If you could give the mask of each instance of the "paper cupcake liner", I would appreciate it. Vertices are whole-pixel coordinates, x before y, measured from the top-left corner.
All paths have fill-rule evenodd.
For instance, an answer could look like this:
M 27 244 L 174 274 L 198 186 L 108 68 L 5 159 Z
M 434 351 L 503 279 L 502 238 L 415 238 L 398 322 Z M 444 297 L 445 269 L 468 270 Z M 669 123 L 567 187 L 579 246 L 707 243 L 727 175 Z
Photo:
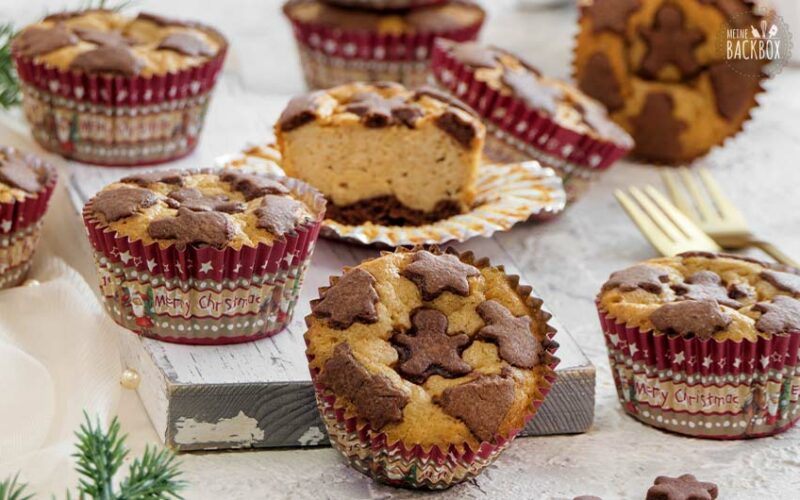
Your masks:
M 489 441 L 483 441 L 475 450 L 467 444 L 448 446 L 446 450 L 434 445 L 428 448 L 415 444 L 390 441 L 385 433 L 372 430 L 366 421 L 347 414 L 346 403 L 341 401 L 318 380 L 319 371 L 315 369 L 310 370 L 318 406 L 332 444 L 343 454 L 353 468 L 382 482 L 396 486 L 430 489 L 444 489 L 475 476 L 494 461 L 535 415 L 549 392 L 556 377 L 555 370 L 560 360 L 554 355 L 558 347 L 557 343 L 551 342 L 547 349 L 547 365 L 550 371 L 542 377 L 543 383 L 537 388 L 540 396 L 532 401 L 522 426 L 505 434 L 497 434 Z M 532 288 L 519 283 L 519 276 L 507 275 L 508 282 L 529 305 L 540 312 L 541 321 L 547 322 L 552 316 L 541 309 L 542 300 L 531 296 Z M 448 249 L 448 253 L 456 255 L 464 262 L 480 268 L 492 267 L 488 258 L 477 259 L 472 252 L 461 253 Z M 557 331 L 547 323 L 547 337 L 552 340 Z M 315 358 L 307 352 L 309 363 Z M 503 266 L 496 266 L 500 271 L 505 272 Z M 320 296 L 326 291 L 326 287 L 320 290 Z M 331 278 L 332 286 L 338 278 Z M 433 248 L 429 251 L 440 252 L 437 248 Z M 308 325 L 310 316 L 305 319 Z M 402 252 L 409 250 L 397 249 Z
M 619 323 L 598 305 L 600 319 L 609 352 L 609 358 L 620 401 L 625 411 L 635 418 L 654 427 L 695 437 L 715 439 L 741 439 L 774 435 L 791 427 L 800 417 L 800 366 L 797 361 L 800 350 L 800 332 L 766 338 L 759 337 L 756 342 L 715 341 L 658 334 Z
M 565 209 L 567 199 L 561 179 L 552 169 L 543 167 L 534 161 L 501 165 L 483 165 L 478 169 L 476 203 L 471 211 L 430 224 L 418 226 L 381 226 L 370 223 L 353 226 L 326 219 L 322 231 L 322 237 L 341 240 L 352 243 L 387 248 L 406 246 L 442 244 L 453 241 L 462 242 L 477 236 L 489 237 L 495 233 L 508 230 L 516 224 L 527 220 L 546 221 L 561 213 Z M 280 153 L 269 146 L 246 152 L 217 158 L 216 163 L 219 167 L 239 168 L 256 171 L 279 171 Z
M 461 42 L 476 39 L 484 21 L 484 17 L 471 25 L 447 30 L 410 33 L 380 33 L 368 30 L 350 30 L 318 24 L 291 17 L 290 10 L 293 5 L 306 0 L 290 0 L 284 7 L 284 13 L 291 23 L 298 47 L 307 84 L 312 88 L 325 88 L 354 81 L 397 81 L 412 86 L 423 84 L 428 74 L 431 52 L 436 38 L 440 37 Z
M 41 229 L 41 220 L 18 231 L 7 233 L 0 233 L 0 290 L 17 286 L 25 280 L 32 263 L 34 252 L 40 237 Z
M 25 114 L 32 127 L 33 136 L 42 146 L 65 157 L 88 163 L 119 166 L 138 166 L 166 162 L 188 154 L 196 146 L 204 121 L 206 108 L 227 51 L 227 43 L 222 35 L 208 27 L 201 28 L 216 34 L 223 42 L 217 54 L 202 65 L 163 75 L 129 77 L 105 74 L 91 74 L 49 66 L 17 53 L 12 53 L 21 83 Z
M 389 10 L 415 8 L 419 7 L 445 3 L 450 0 L 320 0 L 324 3 L 345 7 L 358 8 L 366 10 Z
M 179 249 L 174 245 L 163 247 L 158 243 L 144 244 L 140 239 L 134 241 L 102 226 L 93 214 L 91 201 L 84 207 L 83 218 L 95 255 L 101 290 L 107 311 L 118 324 L 140 335 L 170 342 L 190 344 L 226 344 L 250 341 L 279 333 L 290 321 L 324 216 L 325 200 L 314 188 L 296 179 L 284 178 L 282 182 L 301 200 L 314 209 L 319 215 L 317 219 L 299 227 L 268 245 L 262 244 L 252 247 L 218 249 L 208 246 Z
M 436 83 L 473 108 L 487 123 L 491 124 L 490 131 L 500 141 L 508 142 L 513 149 L 519 149 L 526 153 L 533 151 L 539 156 L 529 155 L 535 158 L 552 158 L 547 164 L 559 162 L 578 168 L 600 171 L 608 168 L 629 151 L 632 144 L 621 144 L 608 139 L 597 138 L 562 126 L 545 114 L 528 106 L 523 100 L 509 95 L 503 95 L 483 82 L 476 79 L 474 71 L 451 56 L 443 46 L 436 44 L 433 49 L 432 60 L 432 73 Z

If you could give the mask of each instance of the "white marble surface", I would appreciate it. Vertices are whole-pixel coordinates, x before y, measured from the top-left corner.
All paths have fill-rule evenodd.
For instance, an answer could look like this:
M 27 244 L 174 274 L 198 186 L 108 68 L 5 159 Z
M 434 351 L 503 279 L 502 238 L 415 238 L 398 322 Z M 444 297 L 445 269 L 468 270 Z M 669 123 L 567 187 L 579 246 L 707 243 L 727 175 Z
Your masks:
M 655 254 L 612 199 L 612 189 L 628 184 L 659 183 L 657 168 L 623 163 L 611 170 L 586 196 L 559 219 L 545 225 L 524 225 L 502 237 L 557 316 L 568 327 L 598 367 L 597 416 L 593 429 L 585 435 L 518 440 L 489 470 L 472 482 L 425 498 L 534 498 L 563 499 L 590 493 L 606 498 L 642 498 L 655 475 L 691 472 L 720 484 L 723 498 L 796 498 L 800 482 L 800 429 L 758 441 L 714 442 L 682 438 L 650 429 L 624 415 L 616 398 L 593 305 L 593 297 L 609 272 Z M 278 110 L 267 107 L 265 95 L 298 93 L 303 87 L 290 31 L 281 16 L 277 0 L 230 0 L 223 2 L 178 0 L 156 2 L 144 0 L 136 5 L 174 15 L 190 15 L 216 25 L 232 39 L 233 47 L 223 80 L 218 87 L 199 149 L 184 164 L 206 165 L 216 156 L 265 137 Z M 744 133 L 701 161 L 709 167 L 762 235 L 773 240 L 791 254 L 800 256 L 800 204 L 796 192 L 800 184 L 800 92 L 800 70 L 787 70 L 770 83 L 762 104 Z M 181 459 L 189 485 L 185 495 L 190 499 L 287 498 L 410 498 L 419 494 L 380 486 L 348 468 L 333 449 L 320 449 L 304 451 L 267 451 L 183 455 Z M 572 8 L 550 11 L 515 11 L 511 0 L 492 0 L 485 39 L 524 54 L 550 75 L 568 77 L 574 21 Z M 56 200 L 47 231 L 48 248 L 54 248 L 90 278 L 94 278 L 82 238 L 63 238 L 64 225 L 74 224 L 74 235 L 82 235 L 79 222 L 72 214 L 63 195 Z M 124 428 L 136 450 L 157 439 L 134 393 L 126 393 L 120 411 Z M 0 0 L 0 17 L 25 24 L 48 10 L 80 2 Z M 24 128 L 18 135 L 20 145 L 29 143 Z

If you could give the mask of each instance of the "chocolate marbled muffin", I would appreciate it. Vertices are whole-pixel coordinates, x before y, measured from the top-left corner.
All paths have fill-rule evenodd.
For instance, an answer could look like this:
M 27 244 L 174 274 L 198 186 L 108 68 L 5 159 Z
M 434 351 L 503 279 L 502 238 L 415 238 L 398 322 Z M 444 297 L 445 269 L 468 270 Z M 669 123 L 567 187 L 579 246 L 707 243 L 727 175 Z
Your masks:
M 705 154 L 712 148 L 739 132 L 757 105 L 756 95 L 762 91 L 761 82 L 766 76 L 762 70 L 765 62 L 754 57 L 738 60 L 731 59 L 726 52 L 725 35 L 727 29 L 746 29 L 748 33 L 770 18 L 754 13 L 755 2 L 747 0 L 581 0 L 581 13 L 574 62 L 574 76 L 581 89 L 606 105 L 613 120 L 630 132 L 635 141 L 634 154 L 644 160 L 670 164 L 685 163 Z
M 321 411 L 333 443 L 356 468 L 380 480 L 412 487 L 442 488 L 471 477 L 488 465 L 533 415 L 549 389 L 557 360 L 551 355 L 556 346 L 550 339 L 555 331 L 546 323 L 550 316 L 541 310 L 541 300 L 530 298 L 530 288 L 519 286 L 517 278 L 507 276 L 501 267 L 493 267 L 485 260 L 478 261 L 470 254 L 443 253 L 437 249 L 389 252 L 347 270 L 313 302 L 306 335 L 307 353 Z
M 195 171 L 168 170 L 132 175 L 106 187 L 86 204 L 84 216 L 101 278 L 101 287 L 109 312 L 118 323 L 138 333 L 166 340 L 189 343 L 226 343 L 250 340 L 277 333 L 290 319 L 324 212 L 325 201 L 317 191 L 300 181 L 224 169 Z M 149 303 L 143 305 L 135 303 L 137 296 Z
M 30 268 L 34 251 L 39 240 L 41 229 L 41 220 L 45 213 L 56 181 L 56 172 L 54 168 L 36 156 L 24 153 L 10 147 L 0 146 L 0 289 L 16 286 L 24 280 Z
M 22 29 L 12 42 L 11 50 L 21 80 L 26 117 L 33 127 L 33 135 L 43 146 L 64 156 L 86 162 L 110 165 L 137 165 L 161 162 L 185 155 L 195 146 L 202 126 L 207 104 L 227 49 L 227 41 L 216 29 L 200 24 L 142 12 L 134 17 L 108 10 L 97 9 L 54 14 Z
M 800 271 L 733 255 L 690 252 L 673 257 L 650 260 L 612 274 L 598 295 L 598 305 L 621 399 L 628 411 L 651 425 L 699 437 L 736 438 L 773 434 L 790 426 L 800 415 L 795 395 L 800 386 L 800 377 L 796 372 L 800 347 Z
M 473 1 L 455 0 L 380 10 L 373 6 L 395 4 L 400 0 L 378 1 L 360 1 L 348 0 L 349 6 L 334 5 L 335 2 L 316 0 L 289 0 L 284 6 L 284 13 L 292 24 L 307 85 L 314 90 L 357 81 L 395 81 L 411 86 L 424 84 L 427 80 L 432 46 L 435 38 L 444 38 L 462 41 L 476 39 L 485 18 L 485 11 Z
M 328 217 L 344 224 L 358 225 L 369 222 L 380 225 L 418 225 L 432 222 L 469 210 L 475 195 L 475 182 L 486 131 L 478 117 L 442 95 L 424 90 L 413 91 L 394 83 L 369 84 L 354 83 L 297 97 L 291 101 L 274 127 L 284 170 L 290 175 L 313 185 L 329 199 Z
M 319 0 L 322 2 L 329 5 L 344 7 L 359 8 L 367 10 L 380 11 L 406 9 L 445 3 L 449 0 Z

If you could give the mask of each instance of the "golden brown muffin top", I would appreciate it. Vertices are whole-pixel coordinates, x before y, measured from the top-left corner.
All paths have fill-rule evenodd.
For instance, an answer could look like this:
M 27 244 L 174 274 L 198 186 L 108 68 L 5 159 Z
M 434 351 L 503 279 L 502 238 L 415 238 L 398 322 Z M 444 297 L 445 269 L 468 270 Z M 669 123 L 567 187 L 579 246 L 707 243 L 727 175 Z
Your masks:
M 713 339 L 719 341 L 731 340 L 755 342 L 759 336 L 767 338 L 800 330 L 800 271 L 769 264 L 745 257 L 699 252 L 688 252 L 674 257 L 653 259 L 614 273 L 604 285 L 598 298 L 601 308 L 616 320 L 632 327 L 668 334 Z
M 424 33 L 449 31 L 467 27 L 482 21 L 485 16 L 483 9 L 474 3 L 466 1 L 451 1 L 446 3 L 407 9 L 384 11 L 339 7 L 317 0 L 290 0 L 283 9 L 290 18 L 302 22 L 315 23 L 347 30 L 360 31 L 374 31 L 383 34 Z
M 227 44 L 221 34 L 208 27 L 141 12 L 135 18 L 107 10 L 90 10 L 55 14 L 25 28 L 16 37 L 12 45 L 14 51 L 37 62 L 64 70 L 75 70 L 90 73 L 151 76 L 175 72 L 203 64 L 216 55 Z
M 475 141 L 482 141 L 485 135 L 485 128 L 480 119 L 460 103 L 433 89 L 424 88 L 412 91 L 397 83 L 387 82 L 369 84 L 357 82 L 299 96 L 292 99 L 276 124 L 276 133 L 287 132 L 312 122 L 325 126 L 350 125 L 360 123 L 369 128 L 378 128 L 394 126 L 418 129 L 433 124 L 446 132 L 466 148 L 471 148 Z
M 547 384 L 545 377 L 552 374 L 547 315 L 540 310 L 540 302 L 529 297 L 529 289 L 522 289 L 500 269 L 474 260 L 471 255 L 442 254 L 439 250 L 386 253 L 348 270 L 313 302 L 306 335 L 311 368 L 320 383 L 337 397 L 337 405 L 370 425 L 373 430 L 386 433 L 390 443 L 401 441 L 406 445 L 438 446 L 444 450 L 450 445 L 469 445 L 474 451 L 480 443 L 522 427 L 534 400 L 542 397 L 541 391 Z
M 0 203 L 8 203 L 14 201 L 21 201 L 38 193 L 43 190 L 53 174 L 52 170 L 45 165 L 43 161 L 33 155 L 21 153 L 12 147 L 0 146 Z
M 525 102 L 529 107 L 545 114 L 561 125 L 577 132 L 623 144 L 633 143 L 631 139 L 625 131 L 611 120 L 604 106 L 579 90 L 563 81 L 545 76 L 531 64 L 508 51 L 474 42 L 466 42 L 460 43 L 441 39 L 437 41 L 454 58 L 474 71 L 474 77 L 502 95 L 513 96 Z
M 157 241 L 163 248 L 173 244 L 179 247 L 207 245 L 219 248 L 227 247 L 238 249 L 244 246 L 254 247 L 260 244 L 268 245 L 299 227 L 316 219 L 318 214 L 286 185 L 286 180 L 230 169 L 216 171 L 163 170 L 129 176 L 103 189 L 87 205 L 101 226 L 133 241 L 141 241 L 147 245 Z

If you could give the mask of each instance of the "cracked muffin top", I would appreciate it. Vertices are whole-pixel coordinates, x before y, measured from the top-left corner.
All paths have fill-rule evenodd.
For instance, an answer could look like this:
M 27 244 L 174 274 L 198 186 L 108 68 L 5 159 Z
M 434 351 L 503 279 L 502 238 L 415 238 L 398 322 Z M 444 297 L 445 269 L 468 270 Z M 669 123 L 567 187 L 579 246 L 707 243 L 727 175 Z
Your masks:
M 148 245 L 157 241 L 162 248 L 174 244 L 181 248 L 191 245 L 207 245 L 219 248 L 228 247 L 239 249 L 244 246 L 254 247 L 260 244 L 269 245 L 303 225 L 315 221 L 324 209 L 321 201 L 314 203 L 315 190 L 302 195 L 292 190 L 285 179 L 249 173 L 231 169 L 216 171 L 164 170 L 128 176 L 106 187 L 87 203 L 87 208 L 100 225 L 132 240 L 139 240 Z
M 796 269 L 774 265 L 745 257 L 701 252 L 688 252 L 674 257 L 653 259 L 614 273 L 604 285 L 598 299 L 602 309 L 616 320 L 632 327 L 688 337 L 711 338 L 718 341 L 756 341 L 759 336 L 767 338 L 800 330 L 800 273 Z
M 400 441 L 407 445 L 438 446 L 445 450 L 449 445 L 476 447 L 522 427 L 534 410 L 533 402 L 542 398 L 553 372 L 555 344 L 548 340 L 553 331 L 546 323 L 550 316 L 541 310 L 541 301 L 530 298 L 530 288 L 518 286 L 518 281 L 484 261 L 475 261 L 471 254 L 458 255 L 433 249 L 387 253 L 352 268 L 321 292 L 321 298 L 313 302 L 306 335 L 310 367 L 317 383 L 337 398 L 336 404 L 361 423 L 386 434 L 390 443 Z
M 64 70 L 72 70 L 90 73 L 136 76 L 162 75 L 201 65 L 219 53 L 227 45 L 224 37 L 214 29 L 197 24 L 142 12 L 135 17 L 101 9 L 53 14 L 34 24 L 27 26 L 15 37 L 12 46 L 14 52 L 37 62 Z

